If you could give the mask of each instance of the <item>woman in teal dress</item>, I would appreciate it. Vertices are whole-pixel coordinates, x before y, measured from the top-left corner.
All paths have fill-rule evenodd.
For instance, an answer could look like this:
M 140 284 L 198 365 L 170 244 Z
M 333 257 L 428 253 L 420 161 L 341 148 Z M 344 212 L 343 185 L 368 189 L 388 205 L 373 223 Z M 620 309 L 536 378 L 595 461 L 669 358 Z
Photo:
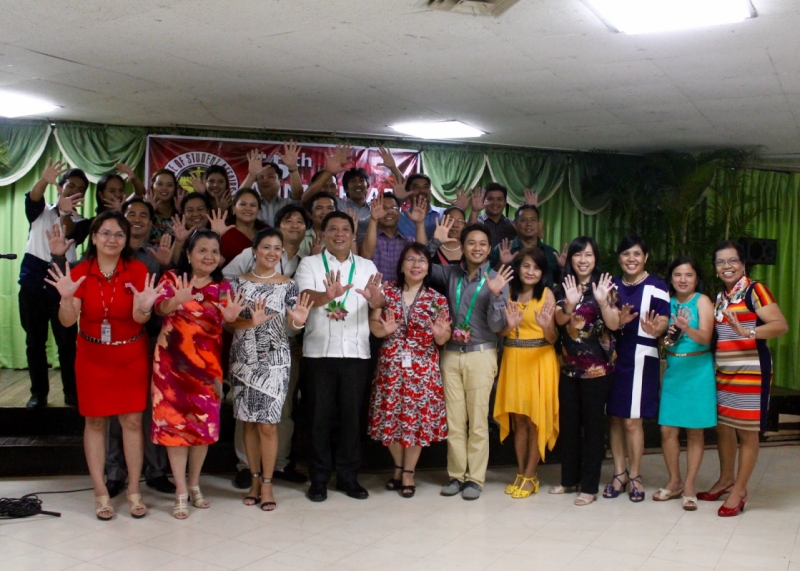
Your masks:
M 682 497 L 683 508 L 689 512 L 698 509 L 694 483 L 702 460 L 704 448 L 704 428 L 715 427 L 717 420 L 716 385 L 713 359 L 710 346 L 714 323 L 712 302 L 708 297 L 697 291 L 701 276 L 699 265 L 691 256 L 680 256 L 669 265 L 671 304 L 670 326 L 662 341 L 665 346 L 667 368 L 663 378 L 659 419 L 661 427 L 663 453 L 670 478 L 669 483 L 653 495 L 654 500 L 661 501 Z M 681 479 L 679 460 L 680 452 L 679 435 L 680 427 L 687 430 L 687 475 L 685 480 Z

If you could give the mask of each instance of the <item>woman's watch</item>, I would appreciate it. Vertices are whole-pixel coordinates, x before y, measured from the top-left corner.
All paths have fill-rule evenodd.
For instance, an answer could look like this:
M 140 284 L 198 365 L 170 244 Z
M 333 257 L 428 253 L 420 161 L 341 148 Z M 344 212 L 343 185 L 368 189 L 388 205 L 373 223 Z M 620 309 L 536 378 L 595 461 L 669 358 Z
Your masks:
M 749 335 L 749 339 L 756 339 L 756 329 L 751 327 Z

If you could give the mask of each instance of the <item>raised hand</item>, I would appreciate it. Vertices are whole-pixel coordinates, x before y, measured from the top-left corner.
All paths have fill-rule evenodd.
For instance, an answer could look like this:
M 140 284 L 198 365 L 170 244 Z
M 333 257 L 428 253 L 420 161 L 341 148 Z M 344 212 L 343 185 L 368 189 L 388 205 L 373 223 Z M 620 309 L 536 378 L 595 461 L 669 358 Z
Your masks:
M 152 188 L 147 188 L 145 191 L 144 200 L 152 206 L 155 211 L 158 207 L 161 201 L 156 197 L 155 192 Z
M 580 302 L 582 291 L 578 286 L 574 276 L 569 275 L 565 277 L 562 285 L 565 293 L 566 301 L 574 307 Z
M 175 242 L 185 243 L 189 236 L 192 230 L 185 227 L 185 216 L 174 214 L 171 218 L 173 234 L 175 238 Z
M 511 251 L 511 244 L 508 239 L 509 238 L 504 238 L 500 244 L 498 249 L 499 251 L 499 256 L 501 264 L 506 265 L 510 264 L 513 262 L 515 255 Z
M 71 214 L 76 214 L 78 207 L 82 206 L 84 199 L 83 194 L 73 194 L 69 196 L 65 196 L 59 186 L 58 195 L 59 196 L 57 206 L 60 212 L 67 212 Z
M 392 183 L 392 188 L 393 192 L 398 198 L 402 200 L 406 198 L 409 193 L 405 188 L 406 179 L 400 174 L 395 174 L 394 179 Z
M 190 175 L 190 183 L 194 191 L 200 194 L 206 194 L 206 188 L 205 183 L 200 176 L 198 176 L 194 171 Z
M 358 231 L 359 219 L 359 215 L 358 210 L 352 207 L 350 207 L 345 209 L 345 213 L 350 217 L 353 222 L 354 228 Z
M 566 264 L 567 255 L 569 247 L 569 243 L 565 243 L 562 248 L 561 252 L 557 257 L 557 262 L 559 266 L 563 268 Z
M 555 310 L 555 303 L 551 298 L 545 301 L 540 314 L 534 309 L 535 319 L 542 329 L 547 329 L 552 324 Z
M 689 327 L 689 323 L 692 317 L 691 311 L 685 307 L 679 307 L 677 315 L 672 314 L 673 324 L 677 329 L 684 330 Z
M 600 276 L 600 277 L 597 283 L 592 283 L 593 294 L 598 304 L 602 305 L 607 302 L 609 294 L 614 288 L 611 274 L 605 273 Z
M 173 197 L 173 201 L 174 209 L 176 212 L 180 211 L 181 205 L 182 202 L 187 193 L 180 185 L 176 185 L 175 193 Z
M 521 323 L 523 318 L 523 312 L 521 311 L 517 302 L 512 301 L 507 303 L 505 307 L 505 311 L 507 323 L 508 327 L 514 328 L 518 327 Z
M 308 293 L 301 293 L 298 297 L 297 302 L 294 309 L 287 307 L 286 310 L 287 319 L 291 320 L 291 325 L 296 328 L 300 328 L 306 323 L 310 310 L 314 304 Z
M 75 241 L 71 239 L 66 241 L 66 227 L 55 223 L 48 232 L 46 229 L 46 236 L 48 240 L 48 245 L 52 256 L 57 257 L 63 257 Z
M 435 320 L 431 320 L 431 326 L 434 337 L 441 338 L 450 333 L 450 321 L 447 317 L 443 311 L 439 311 L 437 315 Z
M 134 172 L 133 168 L 124 163 L 119 162 L 114 165 L 114 168 L 120 173 L 126 176 L 128 182 L 132 181 L 133 179 L 137 178 Z
M 206 218 L 208 219 L 211 230 L 215 232 L 221 236 L 230 230 L 235 228 L 235 225 L 227 225 L 225 222 L 225 217 L 224 212 L 220 209 L 213 211 L 212 209 L 211 215 L 206 214 Z
M 423 223 L 428 209 L 428 202 L 426 196 L 419 194 L 412 198 L 412 209 L 407 212 L 407 217 L 416 224 Z
M 323 235 L 321 232 L 317 232 L 313 237 L 310 244 L 310 255 L 317 255 L 321 253 L 323 248 Z
M 58 185 L 58 178 L 69 169 L 67 163 L 63 161 L 54 161 L 50 158 L 41 176 L 41 180 L 53 185 Z
M 622 328 L 628 323 L 632 321 L 639 315 L 638 312 L 632 312 L 634 306 L 630 304 L 625 304 L 620 308 L 619 321 L 619 327 Z
M 538 207 L 539 205 L 539 198 L 537 193 L 530 189 L 524 189 L 525 204 L 532 205 Z
M 182 304 L 191 301 L 196 300 L 196 296 L 193 292 L 192 280 L 189 279 L 185 272 L 182 276 L 178 276 L 175 284 L 173 288 L 174 295 L 173 296 L 176 301 Z
M 131 288 L 139 309 L 145 312 L 150 311 L 158 298 L 163 292 L 164 288 L 164 284 L 157 284 L 157 278 L 156 274 L 148 274 L 145 280 L 143 290 L 139 291 L 131 284 Z
M 343 295 L 348 290 L 353 287 L 353 283 L 343 286 L 340 281 L 341 277 L 341 271 L 337 271 L 335 274 L 332 270 L 326 277 L 323 282 L 328 300 L 331 301 Z
M 488 273 L 484 273 L 486 280 L 486 285 L 491 293 L 497 296 L 501 294 L 503 289 L 512 279 L 514 273 L 512 268 L 504 265 L 501 265 L 497 271 L 495 276 L 490 278 Z
M 651 311 L 640 319 L 641 326 L 643 331 L 651 336 L 656 337 L 657 335 L 658 324 L 657 323 L 658 316 L 655 311 Z
M 378 152 L 381 158 L 382 162 L 377 166 L 386 168 L 393 172 L 397 169 L 396 162 L 390 151 L 382 146 L 378 146 Z
M 216 206 L 224 212 L 227 212 L 232 202 L 232 194 L 230 189 L 225 189 L 219 193 L 219 195 L 215 196 Z
M 165 268 L 171 265 L 173 253 L 173 238 L 168 234 L 164 234 L 161 238 L 156 248 L 150 247 L 147 248 L 148 252 L 153 256 L 160 266 Z
M 278 153 L 277 155 L 281 160 L 285 166 L 291 170 L 296 169 L 299 155 L 300 148 L 295 141 L 290 139 L 288 142 L 283 144 L 283 154 Z
M 382 274 L 379 271 L 378 273 L 371 275 L 364 289 L 355 289 L 356 292 L 364 297 L 371 306 L 378 300 L 383 298 L 383 294 L 381 287 Z
M 437 239 L 444 244 L 450 240 L 449 233 L 453 226 L 455 221 L 454 217 L 444 216 L 441 219 L 436 221 L 436 225 L 433 237 L 433 239 Z
M 461 187 L 456 187 L 455 190 L 456 195 L 455 199 L 448 203 L 459 208 L 465 213 L 470 203 L 471 195 L 468 189 Z
M 230 323 L 234 322 L 238 318 L 245 307 L 244 291 L 239 291 L 237 295 L 233 295 L 229 292 L 226 298 L 217 303 L 217 306 L 226 322 Z
M 733 330 L 738 336 L 743 337 L 749 337 L 750 332 L 748 328 L 743 327 L 738 319 L 737 315 L 729 309 L 724 309 L 723 313 L 727 319 L 728 323 Z
M 383 192 L 379 191 L 378 195 L 370 203 L 370 215 L 372 219 L 378 221 L 385 216 L 387 212 L 383 204 Z
M 261 151 L 257 149 L 253 149 L 247 153 L 246 157 L 248 162 L 248 174 L 253 176 L 257 176 L 263 172 L 267 168 L 263 166 L 263 162 L 262 155 Z
M 86 276 L 79 277 L 77 281 L 72 281 L 70 273 L 70 268 L 67 263 L 64 274 L 58 266 L 54 264 L 48 271 L 51 279 L 45 278 L 44 281 L 53 286 L 57 290 L 61 297 L 67 299 L 72 298 L 80 285 L 86 278 Z
M 473 192 L 471 202 L 472 206 L 472 210 L 477 213 L 483 210 L 485 205 L 485 191 L 479 188 L 478 188 Z
M 278 313 L 267 313 L 267 300 L 266 296 L 262 296 L 253 301 L 251 305 L 251 322 L 254 327 L 258 327 L 269 321 L 275 317 Z
M 385 311 L 380 319 L 381 324 L 383 325 L 384 331 L 387 336 L 391 335 L 399 328 L 399 324 L 396 322 L 393 311 Z
M 338 144 L 330 153 L 326 153 L 325 158 L 325 165 L 324 170 L 332 175 L 336 175 L 346 170 L 346 165 L 348 162 L 348 157 L 353 148 L 350 144 Z

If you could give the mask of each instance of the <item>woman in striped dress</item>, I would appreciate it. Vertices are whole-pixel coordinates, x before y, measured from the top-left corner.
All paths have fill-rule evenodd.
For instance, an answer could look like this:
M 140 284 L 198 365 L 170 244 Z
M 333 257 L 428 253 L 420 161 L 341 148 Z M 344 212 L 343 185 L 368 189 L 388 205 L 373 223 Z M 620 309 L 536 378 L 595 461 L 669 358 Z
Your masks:
M 726 289 L 717 296 L 714 310 L 715 326 L 718 337 L 715 356 L 718 409 L 718 450 L 720 462 L 720 477 L 708 492 L 698 494 L 698 500 L 714 501 L 729 493 L 727 499 L 717 512 L 721 516 L 737 516 L 748 499 L 746 487 L 757 460 L 759 449 L 759 431 L 765 429 L 772 376 L 772 361 L 765 341 L 788 332 L 788 325 L 772 294 L 764 284 L 752 281 L 746 275 L 743 248 L 737 242 L 723 241 L 715 248 L 713 258 L 717 274 Z M 734 470 L 737 460 L 737 435 L 738 439 L 738 473 Z

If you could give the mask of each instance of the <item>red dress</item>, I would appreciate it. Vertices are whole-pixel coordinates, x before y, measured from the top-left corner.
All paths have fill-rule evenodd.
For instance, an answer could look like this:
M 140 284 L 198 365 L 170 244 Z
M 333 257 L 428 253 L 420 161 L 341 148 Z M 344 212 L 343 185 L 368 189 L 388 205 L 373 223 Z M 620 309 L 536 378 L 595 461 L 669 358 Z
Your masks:
M 96 260 L 92 259 L 81 263 L 70 272 L 73 281 L 87 275 L 73 297 L 81 300 L 75 368 L 80 415 L 91 417 L 102 417 L 143 411 L 145 409 L 150 372 L 150 359 L 147 335 L 143 333 L 143 325 L 133 320 L 133 292 L 131 285 L 141 292 L 148 274 L 146 266 L 137 260 L 119 260 L 114 276 L 109 280 L 101 274 Z M 101 339 L 101 326 L 105 316 L 104 305 L 108 308 L 107 318 L 111 326 L 111 342 L 130 340 L 141 333 L 136 341 L 120 345 L 106 345 L 90 341 L 86 337 Z
M 408 325 L 405 324 L 401 290 L 393 285 L 385 290 L 386 303 L 385 312 L 393 312 L 399 327 L 393 334 L 386 337 L 381 348 L 374 381 L 370 407 L 369 435 L 387 446 L 399 442 L 403 447 L 424 446 L 447 438 L 447 428 L 443 386 L 439 366 L 439 352 L 434 339 L 430 321 L 435 319 L 439 310 L 448 315 L 448 305 L 445 297 L 431 289 L 425 289 L 408 312 Z M 412 367 L 402 368 L 402 354 L 406 352 L 410 353 Z
M 226 265 L 243 251 L 252 247 L 253 240 L 236 228 L 232 228 L 223 234 L 220 240 L 220 253 L 224 260 L 224 264 Z

